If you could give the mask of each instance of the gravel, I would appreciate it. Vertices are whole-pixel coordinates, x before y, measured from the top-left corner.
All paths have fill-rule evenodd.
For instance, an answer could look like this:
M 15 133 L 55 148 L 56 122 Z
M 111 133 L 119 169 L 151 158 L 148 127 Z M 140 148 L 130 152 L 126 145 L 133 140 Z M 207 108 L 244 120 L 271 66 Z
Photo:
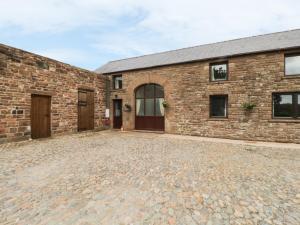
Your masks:
M 3 145 L 0 149 L 0 224 L 159 224 L 300 224 L 300 150 L 296 148 L 281 148 L 280 145 L 261 146 L 248 143 L 215 141 L 208 139 L 161 134 L 130 132 L 105 131 L 96 133 L 84 133 L 43 140 Z

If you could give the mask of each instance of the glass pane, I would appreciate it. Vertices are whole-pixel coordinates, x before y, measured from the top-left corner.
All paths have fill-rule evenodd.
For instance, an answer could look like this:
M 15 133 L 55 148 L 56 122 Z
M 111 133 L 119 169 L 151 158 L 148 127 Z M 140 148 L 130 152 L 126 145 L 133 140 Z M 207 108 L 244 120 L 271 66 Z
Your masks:
M 87 100 L 87 93 L 85 92 L 79 92 L 79 97 L 78 95 L 79 100 L 78 98 L 79 102 L 86 102 Z
M 114 79 L 114 88 L 117 89 L 122 89 L 122 76 L 115 76 Z
M 120 109 L 115 109 L 115 116 L 117 117 L 121 116 L 121 113 Z
M 145 111 L 145 115 L 148 116 L 154 116 L 154 99 L 145 99 L 145 108 L 146 106 Z
M 292 117 L 293 115 L 293 99 L 292 94 L 275 94 L 273 98 L 274 116 L 277 117 Z
M 164 100 L 163 98 L 158 98 L 154 100 L 156 101 L 155 110 L 156 111 L 155 114 L 157 116 L 164 116 L 164 108 L 162 104 Z
M 115 78 L 114 81 L 114 87 L 115 89 L 119 89 L 119 86 L 117 78 Z
M 290 56 L 285 58 L 285 74 L 288 75 L 299 75 L 300 73 L 300 56 Z
M 118 117 L 121 116 L 121 106 L 119 102 L 115 102 L 114 105 L 115 103 L 114 110 L 115 108 L 114 116 Z
M 136 99 L 136 115 L 139 116 L 144 116 L 144 99 Z
M 226 80 L 227 78 L 227 64 L 219 64 L 217 65 L 212 65 L 211 68 L 211 77 L 212 75 L 211 79 L 212 81 L 221 80 Z
M 156 87 L 156 94 L 155 92 L 156 98 L 164 98 L 164 90 L 162 86 L 158 85 L 156 85 L 155 89 Z
M 145 85 L 145 98 L 154 98 L 154 89 L 155 85 L 151 84 L 147 85 Z
M 144 98 L 144 86 L 141 86 L 141 88 L 140 86 L 136 92 L 136 98 Z
M 122 79 L 118 79 L 118 83 L 119 89 L 122 89 Z
M 227 109 L 226 108 L 226 104 L 227 98 L 224 96 L 213 96 L 215 97 L 211 97 L 211 116 L 214 117 L 226 117 L 226 113 Z

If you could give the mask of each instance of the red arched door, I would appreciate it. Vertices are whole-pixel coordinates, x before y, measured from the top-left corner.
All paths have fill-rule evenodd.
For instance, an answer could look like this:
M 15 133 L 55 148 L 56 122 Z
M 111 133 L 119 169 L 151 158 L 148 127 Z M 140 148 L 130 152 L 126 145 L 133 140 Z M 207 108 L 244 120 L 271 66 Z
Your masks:
M 164 131 L 164 109 L 163 105 L 164 97 L 164 90 L 162 86 L 155 84 L 144 84 L 146 85 L 139 86 L 136 90 L 135 95 L 136 101 L 135 114 L 136 112 L 135 121 L 135 129 L 140 130 L 145 130 Z

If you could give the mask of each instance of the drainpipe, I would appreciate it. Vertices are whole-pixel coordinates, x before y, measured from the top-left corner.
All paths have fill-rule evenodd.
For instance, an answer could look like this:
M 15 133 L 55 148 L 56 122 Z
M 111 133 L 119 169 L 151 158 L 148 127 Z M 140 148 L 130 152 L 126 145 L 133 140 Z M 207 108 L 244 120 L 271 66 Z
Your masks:
M 106 105 L 106 109 L 109 109 L 110 107 L 110 83 L 111 83 L 109 78 L 108 75 L 104 75 L 106 76 L 105 83 L 106 81 L 105 89 L 105 93 Z
M 108 75 L 105 75 L 105 103 L 105 117 L 108 121 L 109 124 L 110 112 L 110 101 L 111 83 Z

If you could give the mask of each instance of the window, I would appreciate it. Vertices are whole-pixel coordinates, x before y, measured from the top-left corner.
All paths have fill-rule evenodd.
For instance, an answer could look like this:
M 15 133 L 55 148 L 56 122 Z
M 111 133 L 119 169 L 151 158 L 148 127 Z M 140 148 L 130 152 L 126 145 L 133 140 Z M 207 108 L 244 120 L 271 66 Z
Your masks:
M 286 118 L 299 118 L 300 116 L 300 93 L 276 93 L 274 94 L 273 95 L 273 117 Z
M 224 63 L 218 63 L 210 64 L 210 80 L 213 81 L 217 81 L 228 80 L 228 63 L 226 62 L 222 62 Z
M 286 55 L 285 58 L 285 75 L 287 76 L 300 75 L 300 53 L 297 55 Z
M 122 75 L 117 75 L 113 76 L 113 88 L 116 89 L 122 89 Z
M 86 106 L 87 104 L 87 92 L 83 91 L 79 91 L 78 94 L 78 105 L 81 106 Z
M 223 118 L 227 117 L 227 113 L 228 97 L 227 95 L 213 95 L 215 96 L 210 96 L 210 117 L 218 117 Z
M 159 85 L 155 84 L 145 84 L 147 85 L 140 86 L 136 91 L 136 116 L 156 116 L 160 117 L 164 116 L 164 110 L 163 106 L 164 96 L 164 92 L 163 88 Z

